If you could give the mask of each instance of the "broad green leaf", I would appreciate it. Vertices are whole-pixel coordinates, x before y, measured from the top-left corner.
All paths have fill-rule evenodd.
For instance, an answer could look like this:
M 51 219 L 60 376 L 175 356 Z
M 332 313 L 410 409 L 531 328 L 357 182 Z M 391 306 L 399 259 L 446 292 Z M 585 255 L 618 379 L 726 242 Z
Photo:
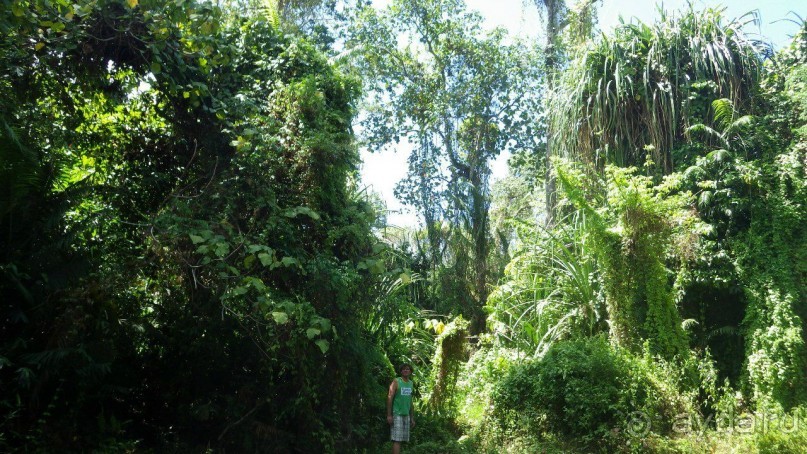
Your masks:
M 91 13 L 93 9 L 93 5 L 91 4 L 86 4 L 78 6 L 78 7 L 75 11 L 78 16 L 83 17 Z M 74 4 L 74 6 L 76 5 L 78 4 Z
M 243 264 L 245 268 L 250 268 L 254 263 L 256 259 L 254 255 L 249 255 L 244 259 Z
M 384 272 L 386 267 L 383 261 L 384 260 L 376 260 L 370 265 L 369 270 L 372 274 L 380 274 Z
M 226 243 L 217 243 L 215 247 L 214 253 L 219 257 L 224 257 L 229 251 L 229 245 Z
M 258 254 L 258 258 L 261 262 L 261 263 L 264 267 L 269 266 L 274 262 L 274 261 L 271 255 L 265 252 Z
M 312 339 L 321 333 L 321 331 L 319 329 L 315 328 L 309 328 L 306 330 L 306 334 L 309 339 Z
M 266 286 L 262 280 L 258 278 L 252 277 L 245 278 L 251 286 L 252 285 L 256 290 L 260 292 L 264 292 L 266 290 Z
M 257 303 L 256 303 L 259 309 L 263 311 L 267 311 L 270 307 L 271 305 L 269 300 L 264 297 L 259 297 Z
M 283 324 L 287 323 L 288 319 L 288 314 L 284 312 L 274 311 L 276 312 L 272 312 L 272 316 L 275 322 L 279 324 Z
M 298 260 L 292 257 L 284 257 L 281 261 L 282 265 L 287 267 L 299 263 Z
M 205 241 L 203 237 L 197 235 L 191 234 L 190 233 L 190 238 L 194 245 Z
M 328 351 L 329 347 L 329 343 L 328 341 L 323 339 L 320 339 L 314 342 L 319 347 L 323 354 L 324 354 Z
M 152 62 L 150 66 L 151 73 L 155 75 L 159 74 L 161 71 L 161 67 L 160 63 L 156 62 Z
M 139 1 L 137 0 L 126 0 L 126 2 L 129 7 L 133 9 L 134 8 L 138 5 Z
M 38 42 L 35 46 L 35 50 L 38 51 L 44 47 L 46 45 L 42 42 Z

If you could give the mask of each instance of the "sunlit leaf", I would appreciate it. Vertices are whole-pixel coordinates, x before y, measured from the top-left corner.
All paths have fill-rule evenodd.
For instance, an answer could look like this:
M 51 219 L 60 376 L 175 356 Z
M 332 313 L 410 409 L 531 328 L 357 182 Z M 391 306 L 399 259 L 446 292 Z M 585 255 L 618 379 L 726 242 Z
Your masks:
M 280 325 L 287 323 L 289 318 L 287 313 L 278 311 L 275 311 L 271 313 L 274 320 L 277 324 L 282 324 Z
M 440 334 L 442 334 L 445 328 L 445 324 L 441 321 L 442 322 L 438 322 L 434 327 L 435 333 L 439 335 Z

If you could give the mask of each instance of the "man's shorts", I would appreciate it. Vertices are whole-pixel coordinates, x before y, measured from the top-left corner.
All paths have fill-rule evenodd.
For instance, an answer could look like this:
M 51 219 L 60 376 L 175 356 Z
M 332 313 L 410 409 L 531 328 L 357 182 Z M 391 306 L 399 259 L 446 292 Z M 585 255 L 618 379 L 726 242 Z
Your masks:
M 408 442 L 410 434 L 410 420 L 408 415 L 400 416 L 402 415 L 393 415 L 393 421 L 391 427 L 391 440 L 401 442 Z

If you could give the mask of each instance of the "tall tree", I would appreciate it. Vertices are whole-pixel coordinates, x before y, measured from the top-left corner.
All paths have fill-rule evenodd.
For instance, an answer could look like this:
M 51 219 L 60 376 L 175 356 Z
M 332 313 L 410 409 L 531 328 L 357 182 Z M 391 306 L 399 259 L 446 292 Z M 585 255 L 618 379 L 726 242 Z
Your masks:
M 538 98 L 538 78 L 533 51 L 520 43 L 509 43 L 504 30 L 483 31 L 481 15 L 467 11 L 461 0 L 397 0 L 382 13 L 367 8 L 360 16 L 350 44 L 361 51 L 362 59 L 359 63 L 370 82 L 368 112 L 364 125 L 370 148 L 377 149 L 406 137 L 412 147 L 407 178 L 399 184 L 397 192 L 404 202 L 416 207 L 424 219 L 429 238 L 430 257 L 434 266 L 442 266 L 444 258 L 464 262 L 469 272 L 470 299 L 462 310 L 474 321 L 472 330 L 477 332 L 484 327 L 483 305 L 487 297 L 491 276 L 488 264 L 490 233 L 488 216 L 490 163 L 506 148 L 536 147 L 532 126 Z M 466 251 L 445 256 L 446 241 L 441 224 L 449 220 L 449 231 L 456 244 L 468 244 Z
M 596 23 L 594 4 L 597 0 L 581 0 L 570 9 L 564 0 L 533 0 L 535 5 L 545 24 L 543 71 L 546 78 L 547 93 L 553 94 L 557 79 L 565 59 L 565 52 L 567 48 L 575 45 L 589 38 Z M 546 126 L 546 154 L 545 189 L 546 219 L 547 225 L 553 225 L 557 200 L 556 193 L 556 182 L 550 157 L 554 154 L 555 136 L 553 126 L 550 121 Z M 567 39 L 564 44 L 564 34 Z

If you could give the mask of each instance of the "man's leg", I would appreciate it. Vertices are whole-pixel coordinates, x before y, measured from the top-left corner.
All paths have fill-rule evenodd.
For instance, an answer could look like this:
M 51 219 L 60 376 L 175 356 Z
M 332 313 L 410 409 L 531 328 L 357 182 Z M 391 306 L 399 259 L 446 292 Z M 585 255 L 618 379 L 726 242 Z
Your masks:
M 401 443 L 397 441 L 393 441 L 392 453 L 395 454 L 400 454 L 401 444 Z

